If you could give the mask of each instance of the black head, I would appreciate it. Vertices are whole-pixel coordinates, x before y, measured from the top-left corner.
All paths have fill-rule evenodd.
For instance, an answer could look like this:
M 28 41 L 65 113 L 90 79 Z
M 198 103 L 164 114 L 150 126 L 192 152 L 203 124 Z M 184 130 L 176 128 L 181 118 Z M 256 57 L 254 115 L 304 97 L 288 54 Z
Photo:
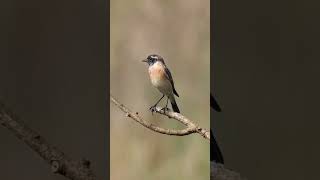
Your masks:
M 164 65 L 164 61 L 162 57 L 158 55 L 154 54 L 150 55 L 147 57 L 148 58 L 141 61 L 144 62 L 148 63 L 149 67 L 150 66 L 159 61 L 163 63 Z

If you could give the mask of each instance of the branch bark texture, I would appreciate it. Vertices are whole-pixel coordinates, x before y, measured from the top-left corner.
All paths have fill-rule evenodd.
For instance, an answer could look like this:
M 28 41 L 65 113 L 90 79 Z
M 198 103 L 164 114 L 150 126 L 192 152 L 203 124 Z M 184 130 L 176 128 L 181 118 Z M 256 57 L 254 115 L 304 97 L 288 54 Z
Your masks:
M 204 139 L 210 140 L 210 131 L 200 127 L 195 123 L 181 114 L 168 110 L 164 111 L 161 107 L 155 107 L 154 112 L 161 114 L 178 121 L 179 122 L 186 126 L 186 128 L 181 130 L 169 129 L 162 128 L 154 125 L 146 121 L 140 116 L 138 112 L 134 112 L 121 103 L 110 94 L 110 101 L 126 114 L 126 116 L 141 124 L 143 126 L 155 132 L 168 135 L 183 136 L 195 133 L 200 134 Z M 225 168 L 223 164 L 216 163 L 211 161 L 210 174 L 210 178 L 213 180 L 243 180 L 238 173 Z
M 75 180 L 95 180 L 96 178 L 94 174 L 90 168 L 90 163 L 87 159 L 82 159 L 77 161 L 70 158 L 61 151 L 54 147 L 48 144 L 48 142 L 39 134 L 30 128 L 15 116 L 11 112 L 6 109 L 4 105 L 0 105 L 0 124 L 5 127 L 9 130 L 18 138 L 28 145 L 31 149 L 41 156 L 51 167 L 52 172 L 60 174 L 70 179 Z
M 110 101 L 114 104 L 125 113 L 127 117 L 129 117 L 143 126 L 155 132 L 168 135 L 181 136 L 183 136 L 195 133 L 199 134 L 204 138 L 208 140 L 210 140 L 210 131 L 203 128 L 202 128 L 192 121 L 184 116 L 178 113 L 174 112 L 170 110 L 165 110 L 160 107 L 156 107 L 152 110 L 155 112 L 161 114 L 178 121 L 186 126 L 186 128 L 181 130 L 171 129 L 167 129 L 156 126 L 146 121 L 140 116 L 138 112 L 135 112 L 135 113 L 122 104 L 111 95 L 110 96 Z

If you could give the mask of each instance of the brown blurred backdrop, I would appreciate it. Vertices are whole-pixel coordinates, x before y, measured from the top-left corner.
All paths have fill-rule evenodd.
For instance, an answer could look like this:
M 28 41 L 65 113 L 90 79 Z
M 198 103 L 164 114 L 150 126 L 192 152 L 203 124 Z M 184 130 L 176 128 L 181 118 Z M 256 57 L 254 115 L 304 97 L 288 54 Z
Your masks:
M 299 1 L 284 1 L 270 0 L 266 1 L 244 0 L 215 0 L 213 12 L 214 16 L 213 32 L 214 46 L 212 71 L 215 76 L 211 79 L 214 83 L 215 93 L 224 112 L 215 114 L 213 123 L 218 141 L 224 153 L 226 166 L 236 170 L 249 179 L 270 180 L 286 179 L 295 180 L 307 179 L 312 180 L 318 180 L 320 176 L 318 172 L 320 156 L 319 131 L 320 123 L 319 119 L 320 65 L 319 57 L 320 41 L 320 26 L 319 22 L 320 16 L 320 2 L 311 0 Z
M 20 0 L 0 0 L 0 19 L 1 23 L 0 34 L 0 100 L 6 104 L 25 123 L 45 137 L 50 144 L 54 145 L 71 157 L 76 159 L 84 157 L 90 160 L 92 168 L 99 179 L 108 179 L 107 168 L 108 163 L 107 144 L 108 123 L 106 95 L 107 97 L 107 50 L 106 5 L 105 0 L 93 0 L 87 1 L 71 0 L 67 1 L 61 0 L 54 1 L 32 0 L 28 1 Z M 47 163 L 4 127 L 0 126 L 0 180 L 7 180 L 66 180 L 63 176 L 52 174 L 50 167 Z
M 134 0 L 135 1 L 111 0 L 110 45 L 110 92 L 122 102 L 135 111 L 139 112 L 147 120 L 166 128 L 181 128 L 182 126 L 176 122 L 160 115 L 151 116 L 149 109 L 161 96 L 160 92 L 151 85 L 147 71 L 147 65 L 140 61 L 149 55 L 154 53 L 162 55 L 174 78 L 176 89 L 181 97 L 176 99 L 180 109 L 183 114 L 206 128 L 210 127 L 209 116 L 210 108 L 209 104 L 210 82 L 210 12 L 209 1 L 188 0 L 164 1 Z M 110 111 L 110 124 L 111 180 L 134 179 L 165 179 L 169 180 L 184 179 L 209 179 L 209 143 L 198 135 L 193 135 L 182 137 L 177 137 L 157 134 L 126 118 L 122 112 L 111 104 Z M 164 99 L 162 105 L 166 104 Z

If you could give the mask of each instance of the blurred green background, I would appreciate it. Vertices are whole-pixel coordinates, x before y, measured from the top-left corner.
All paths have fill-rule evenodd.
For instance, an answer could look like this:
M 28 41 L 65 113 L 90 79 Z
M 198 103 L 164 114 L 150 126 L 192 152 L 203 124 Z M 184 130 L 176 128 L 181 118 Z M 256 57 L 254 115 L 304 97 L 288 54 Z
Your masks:
M 209 96 L 210 88 L 210 1 L 187 0 L 161 1 L 136 0 L 132 1 L 118 0 L 111 0 L 110 39 L 110 92 L 121 102 L 125 104 L 133 111 L 137 111 L 148 121 L 165 128 L 183 128 L 179 123 L 157 114 L 152 117 L 149 107 L 155 103 L 161 96 L 160 92 L 151 85 L 147 71 L 147 65 L 140 61 L 149 55 L 154 53 L 162 56 L 170 69 L 174 80 L 176 89 L 180 96 L 177 100 L 181 113 L 205 128 L 209 128 L 210 108 Z M 182 137 L 169 136 L 156 133 L 145 128 L 125 116 L 118 108 L 111 104 L 110 111 L 110 156 L 111 160 L 110 164 L 111 180 L 134 179 L 165 179 L 169 180 L 184 179 L 209 179 L 209 142 L 198 135 L 193 135 Z M 164 100 L 161 105 L 165 104 Z

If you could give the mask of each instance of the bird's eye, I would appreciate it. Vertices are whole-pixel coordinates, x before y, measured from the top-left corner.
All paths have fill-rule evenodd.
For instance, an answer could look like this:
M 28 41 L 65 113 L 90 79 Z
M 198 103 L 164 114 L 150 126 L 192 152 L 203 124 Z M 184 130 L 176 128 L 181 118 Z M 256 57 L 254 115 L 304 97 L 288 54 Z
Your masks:
M 149 57 L 147 58 L 149 62 L 153 64 L 154 63 L 158 60 L 158 57 L 155 55 L 149 55 L 151 56 L 147 56 Z

